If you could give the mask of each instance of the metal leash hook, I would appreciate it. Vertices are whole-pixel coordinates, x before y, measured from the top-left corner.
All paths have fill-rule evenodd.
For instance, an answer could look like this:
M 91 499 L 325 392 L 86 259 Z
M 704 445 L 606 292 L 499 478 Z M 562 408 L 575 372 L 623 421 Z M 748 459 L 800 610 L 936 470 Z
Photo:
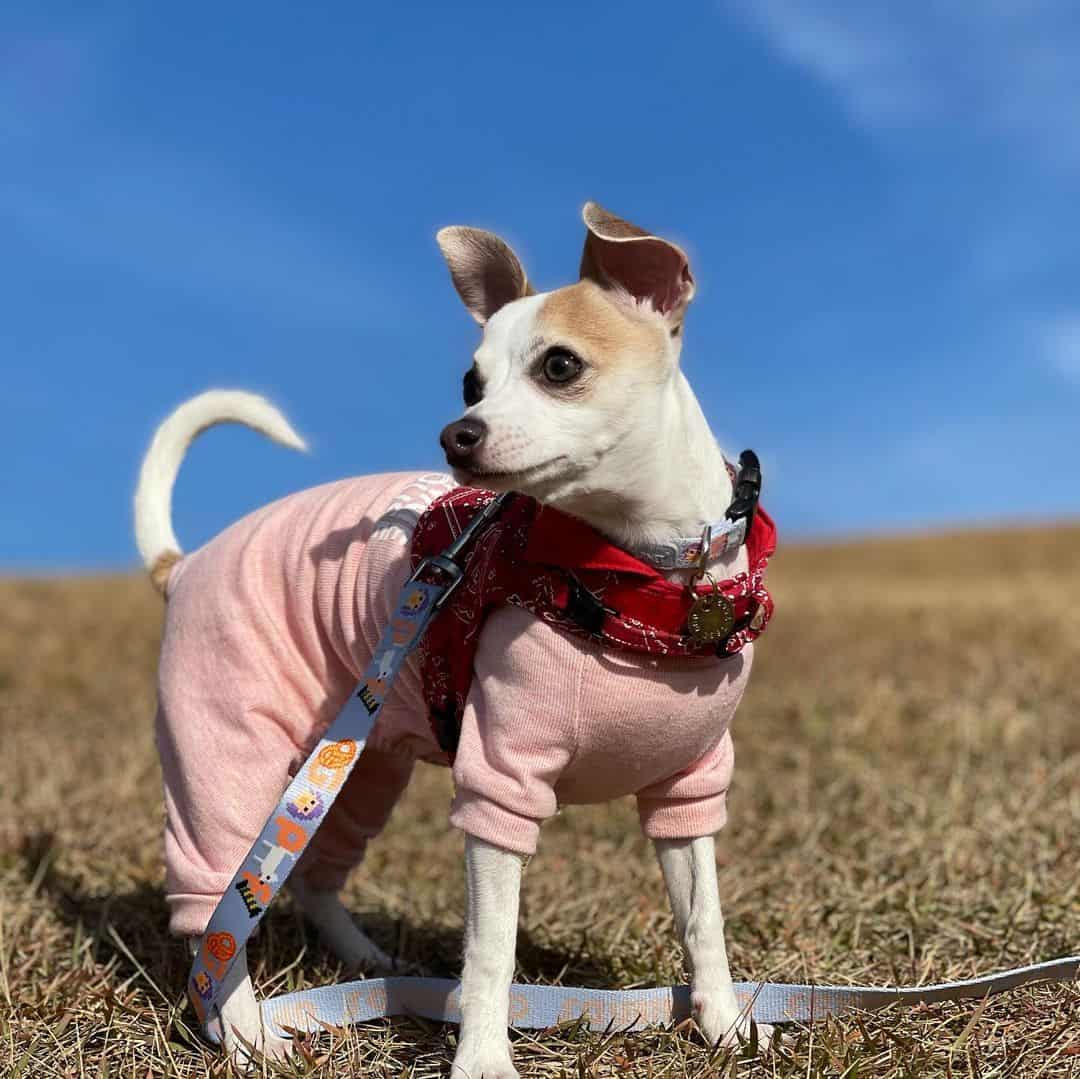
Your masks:
M 457 558 L 480 530 L 501 513 L 503 509 L 514 496 L 512 492 L 504 492 L 494 499 L 470 521 L 451 545 L 439 554 L 424 558 L 409 578 L 408 583 L 416 582 L 426 573 L 434 571 L 445 577 L 445 588 L 435 601 L 435 610 L 441 609 L 462 580 L 465 571 Z M 438 581 L 441 587 L 444 581 Z

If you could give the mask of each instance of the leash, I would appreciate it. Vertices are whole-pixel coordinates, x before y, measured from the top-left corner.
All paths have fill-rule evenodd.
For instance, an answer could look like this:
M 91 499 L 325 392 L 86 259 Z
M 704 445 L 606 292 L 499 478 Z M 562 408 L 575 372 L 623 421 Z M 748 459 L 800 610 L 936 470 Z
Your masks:
M 442 553 L 424 559 L 404 585 L 396 609 L 355 691 L 294 776 L 213 912 L 190 972 L 187 994 L 210 1042 L 221 1042 L 219 997 L 227 974 L 332 806 L 356 763 L 402 663 L 464 577 L 459 558 L 479 532 L 499 514 L 511 495 L 503 494 L 486 506 Z M 744 982 L 735 984 L 736 996 L 757 1022 L 811 1021 L 856 1010 L 983 996 L 1038 982 L 1074 980 L 1080 977 L 1080 956 L 1072 956 L 966 981 L 911 988 L 800 985 Z M 389 1016 L 412 1015 L 443 1022 L 459 1022 L 459 982 L 445 978 L 392 977 L 352 982 L 279 996 L 261 1003 L 264 1026 L 284 1036 L 291 1030 L 313 1032 Z M 514 983 L 510 993 L 510 1024 L 522 1029 L 543 1029 L 566 1021 L 582 1021 L 593 1030 L 629 1029 L 681 1021 L 690 1015 L 690 988 L 683 986 L 636 990 L 604 990 Z
M 739 1003 L 758 1023 L 811 1022 L 860 1010 L 872 1010 L 892 1004 L 914 1004 L 982 997 L 1041 982 L 1074 980 L 1080 975 L 1080 955 L 1023 967 L 971 980 L 908 988 L 738 982 L 733 986 Z M 460 983 L 452 979 L 393 977 L 351 982 L 287 994 L 263 1002 L 262 1015 L 266 1026 L 284 1037 L 289 1030 L 318 1033 L 329 1025 L 341 1027 L 384 1017 L 410 1015 L 441 1022 L 460 1023 L 459 997 Z M 510 990 L 510 1025 L 518 1029 L 543 1029 L 578 1020 L 593 1031 L 633 1030 L 679 1022 L 691 1016 L 689 985 L 637 990 L 602 990 L 514 983 Z
M 221 1041 L 216 1028 L 221 1022 L 218 1000 L 228 971 L 307 847 L 354 768 L 394 680 L 406 658 L 465 575 L 457 559 L 479 531 L 500 513 L 511 494 L 503 494 L 487 505 L 443 552 L 424 559 L 405 583 L 397 607 L 356 689 L 287 787 L 212 914 L 192 966 L 188 984 L 188 996 L 209 1040 Z

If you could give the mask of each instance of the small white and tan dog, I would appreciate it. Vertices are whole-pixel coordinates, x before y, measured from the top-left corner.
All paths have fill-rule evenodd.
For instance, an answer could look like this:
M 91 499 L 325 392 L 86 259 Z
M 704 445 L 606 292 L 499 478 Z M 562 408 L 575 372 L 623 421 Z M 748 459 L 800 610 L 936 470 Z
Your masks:
M 586 241 L 578 283 L 537 294 L 512 250 L 492 233 L 465 227 L 444 228 L 437 237 L 459 295 L 484 332 L 465 380 L 465 413 L 442 432 L 441 442 L 459 484 L 518 491 L 583 520 L 627 551 L 701 535 L 704 524 L 722 519 L 734 493 L 723 455 L 680 368 L 683 320 L 695 288 L 684 251 L 589 203 L 584 210 Z M 504 1079 L 516 1075 L 507 1034 L 509 987 L 513 976 L 522 848 L 508 849 L 466 829 L 467 904 L 459 1044 L 451 1073 L 459 1079 Z M 734 993 L 726 954 L 712 835 L 674 835 L 651 831 L 692 976 L 692 1010 L 706 1039 L 730 1045 L 749 1036 L 749 1022 Z M 143 558 L 162 591 L 181 556 L 170 524 L 169 497 L 184 450 L 198 432 L 219 422 L 242 422 L 287 445 L 303 445 L 278 411 L 253 395 L 219 392 L 190 401 L 161 426 L 145 461 L 136 497 L 136 535 Z M 312 885 L 299 870 L 290 881 L 294 898 L 331 948 L 350 966 L 390 966 L 390 961 L 353 922 L 334 889 Z M 287 1050 L 287 1044 L 264 1033 L 243 952 L 239 955 L 221 997 L 225 1048 L 242 1055 L 245 1042 L 273 1055 Z M 707 716 L 709 753 L 728 729 Z M 749 670 L 749 645 L 742 656 L 736 703 Z M 521 623 L 522 632 L 560 636 L 551 627 Z M 494 616 L 483 630 L 482 641 L 505 630 Z M 730 552 L 712 567 L 730 574 L 735 565 Z M 766 1048 L 774 1032 L 760 1025 L 757 1041 Z M 603 652 L 593 648 L 581 662 L 601 664 Z M 459 786 L 470 781 L 454 770 Z M 555 797 L 565 794 L 554 779 Z

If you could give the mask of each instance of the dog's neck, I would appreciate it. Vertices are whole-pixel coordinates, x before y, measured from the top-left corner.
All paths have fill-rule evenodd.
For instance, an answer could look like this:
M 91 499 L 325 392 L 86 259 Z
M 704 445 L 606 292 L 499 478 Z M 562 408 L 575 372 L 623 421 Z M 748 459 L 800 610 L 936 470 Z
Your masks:
M 641 545 L 670 543 L 677 538 L 699 536 L 706 524 L 722 519 L 733 497 L 733 489 L 722 452 L 712 433 L 697 400 L 681 370 L 676 370 L 657 402 L 656 437 L 647 453 L 619 461 L 619 472 L 630 485 L 624 489 L 579 494 L 559 504 L 559 508 L 580 517 L 618 545 L 630 549 Z

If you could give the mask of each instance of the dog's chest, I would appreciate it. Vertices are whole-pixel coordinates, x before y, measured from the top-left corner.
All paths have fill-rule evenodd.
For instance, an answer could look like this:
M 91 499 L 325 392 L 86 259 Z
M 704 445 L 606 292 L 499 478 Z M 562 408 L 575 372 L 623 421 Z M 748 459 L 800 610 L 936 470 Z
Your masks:
M 547 774 L 561 804 L 596 803 L 636 792 L 692 768 L 722 741 L 745 687 L 752 662 L 752 646 L 730 659 L 654 657 L 611 649 L 560 633 L 519 608 L 502 608 L 485 623 L 476 659 L 476 685 L 465 714 L 462 753 L 482 752 L 489 759 L 521 758 L 521 768 Z M 471 743 L 471 726 L 480 745 Z

